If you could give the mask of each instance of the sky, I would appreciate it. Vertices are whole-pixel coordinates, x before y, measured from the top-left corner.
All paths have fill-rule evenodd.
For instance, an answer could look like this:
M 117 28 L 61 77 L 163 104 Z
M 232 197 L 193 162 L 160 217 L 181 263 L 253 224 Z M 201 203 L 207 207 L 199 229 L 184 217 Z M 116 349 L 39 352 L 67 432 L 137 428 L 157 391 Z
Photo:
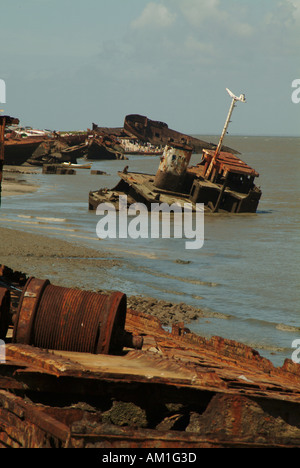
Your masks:
M 21 125 L 54 130 L 85 130 L 91 127 L 93 122 L 100 126 L 121 127 L 127 114 L 141 114 L 168 124 L 170 128 L 186 133 L 202 135 L 220 135 L 231 103 L 226 87 L 236 95 L 245 94 L 247 103 L 237 103 L 228 131 L 233 135 L 261 135 L 300 136 L 300 105 L 291 101 L 293 80 L 300 79 L 300 0 L 46 0 L 2 0 L 0 20 L 0 77 L 6 84 L 6 102 L 0 105 L 6 114 L 19 118 Z

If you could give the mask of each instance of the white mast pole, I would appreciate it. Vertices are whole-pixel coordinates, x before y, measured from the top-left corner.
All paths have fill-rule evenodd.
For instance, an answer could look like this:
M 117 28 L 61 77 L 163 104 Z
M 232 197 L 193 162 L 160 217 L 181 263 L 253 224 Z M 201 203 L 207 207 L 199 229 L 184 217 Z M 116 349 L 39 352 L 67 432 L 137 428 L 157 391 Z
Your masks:
M 223 140 L 227 130 L 233 110 L 236 105 L 236 101 L 246 102 L 245 101 L 245 95 L 241 93 L 240 97 L 235 96 L 227 87 L 226 89 L 227 91 L 232 98 L 232 100 L 231 104 L 223 130 L 217 147 L 213 157 L 205 175 L 206 178 L 208 178 L 212 170 L 214 163 L 218 156 L 219 155 Z

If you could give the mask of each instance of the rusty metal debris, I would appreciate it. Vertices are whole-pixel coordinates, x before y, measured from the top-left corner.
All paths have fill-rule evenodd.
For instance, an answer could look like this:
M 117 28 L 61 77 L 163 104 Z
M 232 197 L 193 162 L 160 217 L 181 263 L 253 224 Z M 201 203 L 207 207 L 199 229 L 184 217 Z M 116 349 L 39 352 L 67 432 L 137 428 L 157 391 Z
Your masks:
M 116 354 L 95 353 L 52 348 L 18 342 L 14 342 L 13 331 L 17 322 L 14 307 L 9 316 L 15 318 L 15 324 L 10 324 L 5 339 L 6 360 L 0 364 L 0 447 L 59 447 L 146 448 L 261 447 L 300 447 L 300 366 L 287 359 L 279 369 L 253 349 L 238 342 L 217 337 L 206 339 L 193 333 L 182 323 L 174 325 L 171 330 L 164 329 L 159 320 L 149 313 L 142 313 L 137 310 L 127 309 L 124 330 L 131 335 L 144 338 L 139 350 L 125 346 Z M 31 301 L 26 309 L 32 313 L 38 300 L 50 286 L 49 281 L 28 278 L 24 285 L 24 275 L 15 273 L 3 266 L 1 282 L 14 294 L 11 302 L 18 302 L 18 309 L 25 313 L 23 299 Z M 44 307 L 44 317 L 40 324 L 45 336 L 50 336 L 58 326 L 51 329 L 55 321 L 55 296 L 50 292 Z M 79 307 L 75 303 L 69 310 L 73 310 L 73 321 L 88 314 L 88 300 Z M 68 294 L 63 289 L 60 304 L 60 318 L 64 317 Z M 71 339 L 71 328 L 66 320 L 64 331 Z M 84 292 L 69 291 L 70 297 Z M 24 330 L 28 330 L 29 314 L 26 319 L 27 324 Z M 35 313 L 37 318 L 40 312 L 37 305 Z
M 47 174 L 53 174 L 74 175 L 76 174 L 76 170 L 73 168 L 65 166 L 61 164 L 43 164 L 42 173 Z
M 50 285 L 49 281 L 30 277 L 27 282 L 20 298 L 19 307 L 14 320 L 14 328 L 12 342 L 26 344 L 44 348 L 93 353 L 117 354 L 121 352 L 124 346 L 141 347 L 142 341 L 141 337 L 133 337 L 124 330 L 126 315 L 126 295 L 117 291 L 109 295 Z M 5 315 L 7 321 L 7 311 Z
M 87 148 L 85 156 L 85 159 L 92 160 L 98 160 L 123 159 L 128 159 L 124 154 L 124 150 L 118 139 L 113 135 L 99 134 L 95 131 L 91 134 L 90 134 L 86 142 Z
M 34 166 L 43 166 L 46 164 L 60 164 L 65 162 L 69 162 L 75 164 L 78 158 L 82 158 L 86 153 L 86 143 L 84 142 L 77 145 L 69 144 L 69 139 L 58 138 L 54 138 L 45 140 L 41 143 L 26 162 Z

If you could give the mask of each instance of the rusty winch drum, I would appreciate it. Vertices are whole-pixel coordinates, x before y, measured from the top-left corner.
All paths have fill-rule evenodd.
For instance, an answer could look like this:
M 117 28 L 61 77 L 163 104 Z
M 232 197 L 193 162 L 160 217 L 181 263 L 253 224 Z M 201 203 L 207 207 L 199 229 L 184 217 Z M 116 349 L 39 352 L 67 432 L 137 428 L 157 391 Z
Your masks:
M 126 317 L 127 300 L 126 295 L 120 292 L 114 292 L 110 294 L 102 294 L 51 285 L 49 280 L 43 280 L 32 277 L 27 281 L 21 296 L 13 332 L 13 342 L 31 345 L 46 349 L 84 352 L 98 354 L 117 354 L 121 352 L 124 346 L 140 348 L 142 344 L 141 337 L 133 337 L 124 330 Z

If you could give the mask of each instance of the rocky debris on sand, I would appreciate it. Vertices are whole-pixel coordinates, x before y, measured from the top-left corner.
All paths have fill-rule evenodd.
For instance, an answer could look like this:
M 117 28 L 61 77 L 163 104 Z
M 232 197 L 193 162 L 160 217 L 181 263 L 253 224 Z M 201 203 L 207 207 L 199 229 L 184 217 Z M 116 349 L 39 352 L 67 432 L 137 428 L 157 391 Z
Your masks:
M 189 323 L 201 317 L 206 316 L 203 310 L 184 303 L 174 303 L 162 300 L 158 300 L 150 297 L 131 296 L 127 298 L 127 307 L 143 313 L 154 315 L 159 318 L 163 325 L 168 325 L 171 323 L 175 323 L 180 322 Z

